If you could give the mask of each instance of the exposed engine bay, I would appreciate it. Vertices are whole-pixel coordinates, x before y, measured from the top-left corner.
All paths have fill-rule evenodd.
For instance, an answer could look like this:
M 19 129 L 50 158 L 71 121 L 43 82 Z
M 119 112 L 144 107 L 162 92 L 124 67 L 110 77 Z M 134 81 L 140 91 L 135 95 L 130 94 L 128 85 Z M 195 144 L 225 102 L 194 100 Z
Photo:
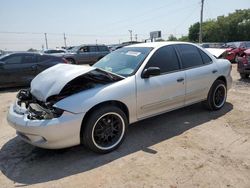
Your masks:
M 55 94 L 47 97 L 45 101 L 38 100 L 36 96 L 32 92 L 32 84 L 30 89 L 21 89 L 17 95 L 17 105 L 25 107 L 27 109 L 28 117 L 29 119 L 34 120 L 50 119 L 60 117 L 64 111 L 64 110 L 52 106 L 57 102 L 67 97 L 80 92 L 112 83 L 122 80 L 123 78 L 119 76 L 109 73 L 99 69 L 94 69 L 73 79 L 68 81 L 62 88 L 62 89 Z M 40 92 L 37 89 L 36 92 Z M 39 84 L 41 83 L 36 83 Z

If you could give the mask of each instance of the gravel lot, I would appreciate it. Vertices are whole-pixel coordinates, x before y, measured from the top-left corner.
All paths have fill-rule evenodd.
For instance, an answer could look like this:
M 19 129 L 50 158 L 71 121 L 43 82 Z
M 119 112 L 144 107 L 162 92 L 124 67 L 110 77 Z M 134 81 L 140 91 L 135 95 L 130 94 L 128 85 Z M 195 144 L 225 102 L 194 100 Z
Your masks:
M 128 135 L 121 147 L 114 152 L 104 155 L 99 155 L 86 150 L 82 145 L 62 150 L 50 150 L 40 149 L 27 144 L 16 137 L 14 129 L 8 126 L 6 120 L 6 114 L 10 103 L 14 101 L 17 89 L 0 91 L 0 169 L 0 187 L 17 187 L 21 186 L 40 187 L 116 187 L 167 187 L 171 188 L 184 187 L 225 187 L 250 188 L 250 79 L 241 81 L 234 65 L 232 74 L 234 81 L 232 89 L 229 91 L 226 105 L 220 111 L 210 112 L 204 109 L 201 104 L 198 104 L 145 120 L 130 126 Z

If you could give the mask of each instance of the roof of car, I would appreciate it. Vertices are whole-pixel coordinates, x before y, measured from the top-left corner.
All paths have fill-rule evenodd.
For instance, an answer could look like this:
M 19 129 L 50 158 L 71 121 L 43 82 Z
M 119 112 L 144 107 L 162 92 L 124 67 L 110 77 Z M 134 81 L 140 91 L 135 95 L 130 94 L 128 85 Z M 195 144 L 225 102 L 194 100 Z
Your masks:
M 169 42 L 157 42 L 143 43 L 135 44 L 127 46 L 125 47 L 147 47 L 158 48 L 166 45 L 177 44 L 192 44 L 194 43 L 182 42 L 177 41 L 179 42 L 173 41 Z

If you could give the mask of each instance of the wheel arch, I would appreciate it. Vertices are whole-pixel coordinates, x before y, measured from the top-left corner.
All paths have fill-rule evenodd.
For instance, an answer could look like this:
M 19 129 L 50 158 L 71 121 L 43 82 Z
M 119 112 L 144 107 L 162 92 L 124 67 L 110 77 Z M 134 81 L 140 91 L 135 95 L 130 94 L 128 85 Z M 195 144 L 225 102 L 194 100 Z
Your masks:
M 104 106 L 112 105 L 117 107 L 121 109 L 125 114 L 127 118 L 127 119 L 129 123 L 129 112 L 128 108 L 123 102 L 115 100 L 111 100 L 109 101 L 105 101 L 98 104 L 97 104 L 87 111 L 82 121 L 80 132 L 80 140 L 82 144 L 83 142 L 82 137 L 83 139 L 84 123 L 85 125 L 92 112 Z
M 227 82 L 226 77 L 222 75 L 223 76 L 220 76 L 214 81 L 219 80 L 220 80 L 224 82 L 227 88 Z
M 74 63 L 76 63 L 76 60 L 72 57 L 65 57 L 66 60 L 73 60 Z

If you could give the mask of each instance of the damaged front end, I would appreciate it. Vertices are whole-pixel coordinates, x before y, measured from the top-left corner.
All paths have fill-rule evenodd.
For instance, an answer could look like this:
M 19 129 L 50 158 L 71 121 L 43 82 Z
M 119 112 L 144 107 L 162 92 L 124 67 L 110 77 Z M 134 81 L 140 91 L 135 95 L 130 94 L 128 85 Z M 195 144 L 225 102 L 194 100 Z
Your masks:
M 67 97 L 72 95 L 83 91 L 92 89 L 116 82 L 122 80 L 123 78 L 119 76 L 109 73 L 99 69 L 94 69 L 87 73 L 80 75 L 69 81 L 64 83 L 65 85 L 61 84 L 60 87 L 53 87 L 57 80 L 48 81 L 47 83 L 49 87 L 45 88 L 51 91 L 50 96 L 46 93 L 44 88 L 39 88 L 40 83 L 41 85 L 42 79 L 36 80 L 35 78 L 32 82 L 31 89 L 26 89 L 20 90 L 17 96 L 17 105 L 24 111 L 28 114 L 27 118 L 31 120 L 37 120 L 57 118 L 61 116 L 64 110 L 58 108 L 54 106 L 57 102 Z
M 16 113 L 21 114 L 28 113 L 27 118 L 31 120 L 37 120 L 48 119 L 57 118 L 61 116 L 64 111 L 60 109 L 53 107 L 54 103 L 52 102 L 43 102 L 38 100 L 31 94 L 30 89 L 23 89 L 19 91 L 17 95 L 17 104 L 20 108 L 21 110 L 18 111 L 16 110 L 15 109 Z

